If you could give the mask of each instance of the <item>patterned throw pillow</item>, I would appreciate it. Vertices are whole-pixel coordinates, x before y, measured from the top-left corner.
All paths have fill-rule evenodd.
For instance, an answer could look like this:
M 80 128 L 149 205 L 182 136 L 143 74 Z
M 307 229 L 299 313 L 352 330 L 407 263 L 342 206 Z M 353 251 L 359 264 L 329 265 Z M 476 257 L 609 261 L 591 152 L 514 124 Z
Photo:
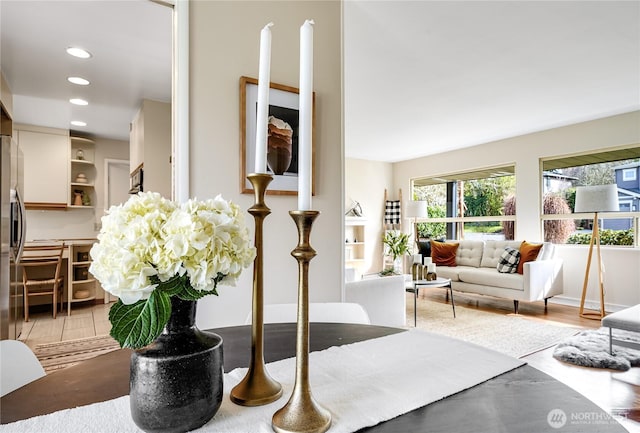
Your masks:
M 505 247 L 503 252 L 500 257 L 497 267 L 498 272 L 503 273 L 516 273 L 517 271 L 521 256 L 519 250 L 509 247 Z

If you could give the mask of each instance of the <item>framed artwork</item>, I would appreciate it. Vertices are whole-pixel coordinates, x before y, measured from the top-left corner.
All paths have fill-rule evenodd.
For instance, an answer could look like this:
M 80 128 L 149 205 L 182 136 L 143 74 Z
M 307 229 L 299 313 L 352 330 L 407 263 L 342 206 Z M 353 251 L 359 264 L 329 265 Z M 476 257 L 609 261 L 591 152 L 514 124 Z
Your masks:
M 266 194 L 279 195 L 298 195 L 298 138 L 299 116 L 299 90 L 293 87 L 271 83 L 269 93 L 269 121 L 267 149 L 267 172 L 273 175 L 273 181 L 269 184 Z M 241 163 L 240 184 L 242 193 L 253 193 L 253 188 L 246 176 L 251 173 L 255 172 L 255 159 L 256 153 L 255 146 L 257 110 L 258 79 L 242 76 L 240 80 L 240 111 Z M 315 91 L 313 95 L 312 146 L 312 194 L 315 194 L 315 134 Z

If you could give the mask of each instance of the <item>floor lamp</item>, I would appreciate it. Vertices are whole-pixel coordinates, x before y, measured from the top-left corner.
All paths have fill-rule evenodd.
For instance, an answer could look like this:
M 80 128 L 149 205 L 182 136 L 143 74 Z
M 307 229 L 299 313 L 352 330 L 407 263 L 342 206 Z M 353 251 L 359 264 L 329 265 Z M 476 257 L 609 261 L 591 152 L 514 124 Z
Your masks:
M 576 188 L 575 205 L 574 213 L 581 213 L 594 212 L 594 216 L 592 234 L 590 244 L 582 293 L 579 313 L 581 317 L 592 319 L 600 319 L 605 316 L 604 297 L 603 270 L 603 266 L 600 247 L 600 240 L 598 212 L 612 212 L 619 211 L 617 185 L 611 184 L 609 185 L 585 186 Z M 594 242 L 596 246 L 598 261 L 599 292 L 600 298 L 600 312 L 585 312 L 584 307 L 589 276 L 590 267 L 592 259 Z
M 419 238 L 417 224 L 417 218 L 427 218 L 427 202 L 425 201 L 411 200 L 406 203 L 405 213 L 405 217 L 409 218 L 413 218 L 414 238 L 415 244 L 418 249 L 418 244 Z

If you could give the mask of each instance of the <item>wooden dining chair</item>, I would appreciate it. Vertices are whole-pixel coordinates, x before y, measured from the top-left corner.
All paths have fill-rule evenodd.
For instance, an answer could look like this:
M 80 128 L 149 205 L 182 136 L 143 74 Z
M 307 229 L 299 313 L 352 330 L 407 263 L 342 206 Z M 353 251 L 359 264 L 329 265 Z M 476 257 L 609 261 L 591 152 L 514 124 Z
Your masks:
M 29 298 L 37 296 L 52 296 L 53 318 L 56 318 L 58 309 L 56 304 L 60 302 L 60 311 L 62 311 L 64 305 L 63 300 L 64 278 L 61 272 L 62 270 L 63 253 L 65 246 L 64 242 L 58 244 L 34 245 L 25 246 L 20 263 L 22 269 L 24 297 L 24 311 L 25 321 L 29 322 Z

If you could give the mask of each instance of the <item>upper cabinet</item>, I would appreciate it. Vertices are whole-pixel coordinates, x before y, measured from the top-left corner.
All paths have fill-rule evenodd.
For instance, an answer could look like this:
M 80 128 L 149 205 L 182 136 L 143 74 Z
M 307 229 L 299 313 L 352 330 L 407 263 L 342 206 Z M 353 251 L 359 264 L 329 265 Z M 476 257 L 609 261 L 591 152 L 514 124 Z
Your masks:
M 16 134 L 18 143 L 23 152 L 24 160 L 24 200 L 27 208 L 36 209 L 66 209 L 68 202 L 70 148 L 69 143 L 69 131 L 51 128 L 21 126 L 16 128 Z
M 88 138 L 82 137 L 71 136 L 70 184 L 69 205 L 73 208 L 94 208 L 96 199 L 95 188 L 96 171 L 95 162 L 95 144 L 93 140 Z
M 143 190 L 157 192 L 170 199 L 172 193 L 171 184 L 172 173 L 171 158 L 171 104 L 144 99 L 140 109 L 131 123 L 130 134 L 130 170 L 132 174 L 140 167 L 144 166 Z

